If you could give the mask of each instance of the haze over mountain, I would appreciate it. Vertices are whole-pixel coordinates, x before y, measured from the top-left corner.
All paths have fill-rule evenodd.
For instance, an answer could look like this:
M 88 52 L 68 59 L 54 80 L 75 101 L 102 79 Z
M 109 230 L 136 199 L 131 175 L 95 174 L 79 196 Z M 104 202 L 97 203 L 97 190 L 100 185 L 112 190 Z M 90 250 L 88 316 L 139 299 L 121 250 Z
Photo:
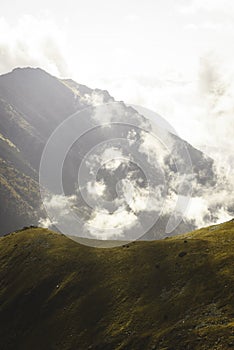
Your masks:
M 234 350 L 234 64 L 234 1 L 206 0 L 90 1 L 22 0 L 1 2 L 0 34 L 0 350 Z
M 1 234 L 32 224 L 58 225 L 65 222 L 68 209 L 83 220 L 81 225 L 74 229 L 74 225 L 68 226 L 66 233 L 89 238 L 114 239 L 124 239 L 131 240 L 141 236 L 134 236 L 136 228 L 139 223 L 139 214 L 143 213 L 142 226 L 153 217 L 158 217 L 158 221 L 150 226 L 143 238 L 152 239 L 187 231 L 204 223 L 216 222 L 224 211 L 231 216 L 232 209 L 229 204 L 224 208 L 218 197 L 209 205 L 203 203 L 203 197 L 207 198 L 219 181 L 215 169 L 213 160 L 178 137 L 156 126 L 157 131 L 161 139 L 151 138 L 150 131 L 155 130 L 151 122 L 133 108 L 127 106 L 122 102 L 116 102 L 107 91 L 92 89 L 68 79 L 62 81 L 40 69 L 18 68 L 0 77 L 0 123 L 1 209 Z M 42 206 L 38 182 L 41 157 L 44 147 L 56 128 L 77 112 L 79 112 L 71 129 L 79 131 L 86 126 L 90 131 L 83 135 L 68 149 L 63 166 L 63 178 L 64 194 L 55 189 L 52 174 L 46 185 L 46 205 L 51 215 L 49 219 Z M 80 189 L 77 180 L 77 171 L 85 158 L 88 175 L 98 167 L 96 178 L 89 177 Z M 176 207 L 178 197 L 192 197 L 192 203 L 196 206 L 191 212 L 185 213 L 183 206 Z M 168 222 L 173 226 L 174 216 L 180 217 L 174 229 L 168 231 Z M 51 159 L 51 169 L 56 168 L 56 160 Z M 151 201 L 145 205 L 149 192 Z M 130 155 L 136 153 L 138 162 Z M 147 164 L 146 168 L 141 169 L 140 164 Z M 108 230 L 111 226 L 115 227 L 115 232 Z M 61 146 L 65 135 L 61 134 Z M 123 142 L 119 139 L 127 141 L 127 147 Z M 108 128 L 100 124 L 107 123 Z M 90 153 L 95 147 L 95 154 Z M 185 149 L 188 156 L 185 160 Z M 200 203 L 203 205 L 201 214 Z M 198 206 L 199 213 L 195 213 Z

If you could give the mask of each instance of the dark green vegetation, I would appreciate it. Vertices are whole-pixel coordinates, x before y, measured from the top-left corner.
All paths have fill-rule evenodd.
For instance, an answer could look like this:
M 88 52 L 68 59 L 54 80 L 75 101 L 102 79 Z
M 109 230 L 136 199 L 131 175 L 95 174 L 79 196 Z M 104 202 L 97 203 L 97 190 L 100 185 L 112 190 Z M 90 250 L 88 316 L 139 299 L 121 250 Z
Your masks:
M 234 221 L 203 229 L 180 236 L 152 242 L 135 242 L 123 247 L 100 249 L 80 245 L 62 235 L 41 228 L 32 228 L 0 238 L 0 346 L 1 350 L 54 349 L 63 350 L 73 349 L 77 350 L 98 349 L 129 349 L 133 350 L 156 349 L 166 350 L 199 349 L 234 349 Z

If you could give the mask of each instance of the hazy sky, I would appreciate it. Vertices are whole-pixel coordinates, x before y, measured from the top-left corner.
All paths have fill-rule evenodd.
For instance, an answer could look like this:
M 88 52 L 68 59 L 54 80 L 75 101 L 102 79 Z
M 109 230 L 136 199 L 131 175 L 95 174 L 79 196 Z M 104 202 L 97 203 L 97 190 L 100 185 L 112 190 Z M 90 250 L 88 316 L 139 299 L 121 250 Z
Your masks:
M 1 4 L 0 25 L 0 73 L 6 72 L 17 66 L 39 66 L 56 75 L 63 77 L 70 77 L 88 86 L 106 89 L 116 98 L 128 103 L 139 104 L 152 109 L 159 113 L 171 123 L 178 133 L 198 147 L 222 147 L 222 149 L 233 149 L 232 137 L 234 129 L 233 119 L 234 105 L 233 67 L 234 51 L 234 2 L 230 0 L 145 0 L 111 1 L 103 0 L 75 1 L 69 0 L 61 2 L 52 0 L 36 2 L 25 0 L 18 2 L 10 0 Z
M 232 1 L 202 0 L 167 0 L 125 1 L 121 0 L 117 2 L 104 0 L 96 1 L 76 1 L 68 0 L 64 2 L 42 0 L 36 3 L 24 0 L 19 3 L 11 0 L 1 5 L 1 43 L 11 39 L 11 45 L 15 44 L 23 57 L 24 51 L 29 51 L 32 44 L 30 55 L 35 60 L 37 54 L 44 55 L 50 60 L 54 59 L 61 74 L 71 74 L 80 80 L 92 85 L 102 80 L 136 77 L 155 78 L 189 79 L 194 78 L 201 57 L 211 50 L 224 57 L 233 55 L 234 49 L 232 44 L 234 33 L 233 29 L 234 7 Z M 51 51 L 42 46 L 46 39 L 54 41 L 54 47 L 59 51 L 62 57 L 52 57 Z M 45 51 L 40 53 L 35 52 L 36 47 Z M 60 67 L 63 56 L 64 62 L 64 67 Z M 1 70 L 4 70 L 4 62 L 1 62 Z

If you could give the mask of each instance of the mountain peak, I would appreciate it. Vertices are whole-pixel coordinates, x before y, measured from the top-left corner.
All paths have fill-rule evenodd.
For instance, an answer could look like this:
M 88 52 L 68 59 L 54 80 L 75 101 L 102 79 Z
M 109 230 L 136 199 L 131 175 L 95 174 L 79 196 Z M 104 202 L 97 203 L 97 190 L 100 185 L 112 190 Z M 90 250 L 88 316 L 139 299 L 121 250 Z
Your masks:
M 49 73 L 42 69 L 38 67 L 17 67 L 13 69 L 12 72 L 8 73 L 9 74 L 14 74 L 14 73 L 18 74 L 22 74 L 26 73 L 31 74 L 39 74 L 50 75 Z
M 25 77 L 23 76 L 31 77 L 29 76 L 38 77 L 42 76 L 41 77 L 45 76 L 49 77 L 53 77 L 53 76 L 44 70 L 38 67 L 35 68 L 31 67 L 17 67 L 12 70 L 12 71 L 2 74 L 0 74 L 0 78 L 7 78 L 7 79 L 11 77 Z
M 29 67 L 17 67 L 12 70 L 12 72 L 18 72 L 22 71 L 20 72 L 27 71 L 38 71 L 43 72 L 48 74 L 46 71 L 38 67 L 33 67 L 27 66 Z

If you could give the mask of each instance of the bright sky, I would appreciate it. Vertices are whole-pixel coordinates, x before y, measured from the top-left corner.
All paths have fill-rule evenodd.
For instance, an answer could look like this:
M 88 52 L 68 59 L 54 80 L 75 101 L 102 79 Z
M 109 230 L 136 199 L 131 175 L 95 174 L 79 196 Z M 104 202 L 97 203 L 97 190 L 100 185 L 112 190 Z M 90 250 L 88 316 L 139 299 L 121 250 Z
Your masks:
M 50 0 L 37 2 L 25 0 L 19 2 L 8 0 L 1 3 L 0 24 L 0 73 L 6 72 L 17 66 L 39 66 L 60 77 L 69 77 L 88 86 L 106 89 L 117 99 L 151 108 L 167 119 L 181 136 L 200 148 L 219 146 L 228 149 L 233 149 L 232 137 L 234 129 L 233 119 L 234 105 L 233 65 L 234 57 L 234 2 L 230 0 L 130 0 L 126 1 L 96 0 L 72 0 L 60 1 Z M 217 145 L 217 140 L 223 140 L 223 142 Z

